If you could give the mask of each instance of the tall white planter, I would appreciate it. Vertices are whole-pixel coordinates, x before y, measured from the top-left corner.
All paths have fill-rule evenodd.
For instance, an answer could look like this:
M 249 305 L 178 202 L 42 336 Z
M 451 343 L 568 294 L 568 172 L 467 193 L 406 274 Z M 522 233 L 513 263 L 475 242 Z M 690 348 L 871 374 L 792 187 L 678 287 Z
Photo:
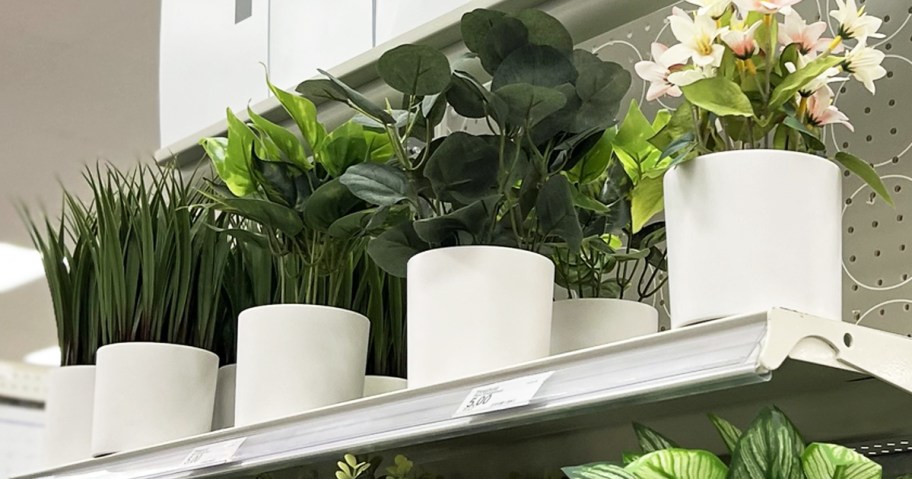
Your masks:
M 236 384 L 236 364 L 230 364 L 219 368 L 215 398 L 212 426 L 212 431 L 233 427 L 234 425 Z
M 745 150 L 709 154 L 673 168 L 664 177 L 670 298 L 672 327 L 676 327 L 732 315 L 762 311 L 774 307 L 783 307 L 841 321 L 841 181 L 839 168 L 828 160 L 807 154 L 772 150 Z
M 407 380 L 402 378 L 387 376 L 369 375 L 365 377 L 364 384 L 363 397 L 369 397 L 393 392 L 406 389 L 408 385 Z
M 211 429 L 218 365 L 218 357 L 213 353 L 193 347 L 170 344 L 137 342 L 108 345 L 98 349 L 92 445 L 92 454 L 98 456 L 145 447 L 207 432 Z
M 253 307 L 239 314 L 237 380 L 235 411 L 235 425 L 242 426 L 297 414 L 310 410 L 362 397 L 368 344 L 369 320 L 358 313 L 334 307 L 292 304 Z
M 558 354 L 602 345 L 655 333 L 658 331 L 658 311 L 651 305 L 629 300 L 604 298 L 583 298 L 554 301 L 553 308 L 551 343 L 551 355 Z
M 430 250 L 414 256 L 408 263 L 407 322 L 409 387 L 419 387 L 469 376 L 545 357 L 549 354 L 554 266 L 548 258 L 535 253 L 511 248 L 484 246 L 461 246 Z
M 66 366 L 49 371 L 45 412 L 46 424 L 44 432 L 44 457 L 46 466 L 50 468 L 92 458 L 92 426 L 95 386 L 95 366 Z

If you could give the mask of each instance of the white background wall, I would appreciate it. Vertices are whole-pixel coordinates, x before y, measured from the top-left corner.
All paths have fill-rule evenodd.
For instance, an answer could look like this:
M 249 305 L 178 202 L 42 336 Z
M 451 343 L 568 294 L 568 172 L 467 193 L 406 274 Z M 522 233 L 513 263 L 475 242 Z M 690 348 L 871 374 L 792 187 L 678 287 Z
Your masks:
M 264 80 L 262 63 L 268 65 L 274 84 L 292 90 L 299 82 L 317 75 L 316 68 L 329 69 L 401 34 L 465 4 L 470 0 L 342 0 L 327 1 L 277 0 L 252 0 L 252 16 L 235 24 L 236 1 L 216 0 L 162 0 L 160 54 L 160 101 L 161 143 L 163 147 L 192 135 L 223 118 L 226 105 L 236 111 L 266 98 L 268 93 Z

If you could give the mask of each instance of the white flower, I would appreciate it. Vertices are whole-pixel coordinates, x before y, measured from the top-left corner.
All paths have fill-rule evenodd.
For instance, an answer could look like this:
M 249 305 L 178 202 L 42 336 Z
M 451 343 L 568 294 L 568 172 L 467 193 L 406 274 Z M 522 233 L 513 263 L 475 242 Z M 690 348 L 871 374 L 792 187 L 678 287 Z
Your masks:
M 839 23 L 838 35 L 843 39 L 855 39 L 861 42 L 866 42 L 867 38 L 883 38 L 885 35 L 877 33 L 882 23 L 881 19 L 867 15 L 864 11 L 866 7 L 857 8 L 855 0 L 836 0 L 839 9 L 830 12 L 830 16 L 837 20 Z
M 791 7 L 802 0 L 734 0 L 744 16 L 751 12 L 757 12 L 765 14 L 773 14 L 780 13 L 787 14 L 792 11 Z
M 863 83 L 866 88 L 873 94 L 875 91 L 874 81 L 886 76 L 886 70 L 881 65 L 885 57 L 884 53 L 871 47 L 867 47 L 864 43 L 859 43 L 855 48 L 848 52 L 842 65 L 844 70 L 852 74 L 855 79 Z
M 675 37 L 680 43 L 669 48 L 664 55 L 670 64 L 685 64 L 691 58 L 695 65 L 702 67 L 711 65 L 718 66 L 724 53 L 724 46 L 714 43 L 721 32 L 713 18 L 707 15 L 697 15 L 692 18 L 675 6 L 673 15 L 669 17 L 670 26 Z
M 832 39 L 820 37 L 826 31 L 827 25 L 824 21 L 819 21 L 809 25 L 797 12 L 793 11 L 786 15 L 784 24 L 780 24 L 778 36 L 779 42 L 784 45 L 798 44 L 800 52 L 805 55 L 826 50 Z M 838 50 L 833 50 L 837 53 L 841 50 L 842 46 L 840 45 Z
M 653 61 L 640 61 L 635 66 L 636 73 L 644 80 L 651 82 L 646 95 L 647 101 L 653 101 L 666 95 L 677 97 L 681 96 L 682 92 L 677 86 L 669 82 L 670 68 L 673 65 L 665 63 L 663 56 L 668 49 L 665 45 L 656 42 L 652 44 L 651 49 Z
M 699 6 L 698 15 L 707 15 L 713 18 L 719 18 L 723 16 L 731 5 L 732 0 L 686 0 L 690 3 Z
M 840 123 L 845 125 L 850 131 L 854 131 L 854 127 L 849 123 L 849 119 L 845 114 L 838 110 L 836 106 L 832 105 L 833 97 L 833 92 L 827 85 L 818 90 L 808 98 L 807 108 L 808 120 L 812 125 L 819 127 L 829 124 L 833 124 Z
M 845 82 L 849 78 L 837 76 L 843 71 L 840 68 L 834 67 L 828 69 L 823 73 L 813 79 L 798 91 L 801 97 L 808 97 L 829 84 L 839 82 Z M 785 67 L 789 73 L 793 73 L 797 70 L 806 66 L 811 62 L 816 59 L 816 54 L 812 53 L 807 55 L 800 55 L 798 58 L 798 66 L 790 62 L 785 63 Z
M 759 46 L 755 39 L 755 33 L 761 24 L 758 20 L 748 28 L 743 20 L 738 20 L 733 16 L 730 24 L 730 28 L 721 34 L 722 41 L 727 44 L 737 58 L 744 60 L 749 58 L 759 52 Z

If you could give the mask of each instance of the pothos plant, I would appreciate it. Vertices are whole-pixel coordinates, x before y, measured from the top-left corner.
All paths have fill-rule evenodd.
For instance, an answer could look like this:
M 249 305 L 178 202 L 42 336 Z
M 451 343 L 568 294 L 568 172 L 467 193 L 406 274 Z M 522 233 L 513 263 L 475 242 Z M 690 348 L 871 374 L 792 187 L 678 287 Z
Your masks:
M 744 432 L 729 422 L 715 415 L 709 417 L 732 457 L 727 464 L 709 451 L 680 448 L 676 443 L 643 425 L 635 424 L 634 427 L 642 452 L 635 454 L 625 454 L 622 463 L 597 463 L 563 468 L 568 479 L 645 479 L 660 478 L 695 479 L 881 479 L 883 467 L 849 448 L 833 444 L 818 443 L 806 444 L 795 427 L 782 411 L 772 407 L 762 411 Z
M 405 276 L 407 260 L 416 253 L 432 248 L 460 245 L 499 245 L 547 253 L 552 244 L 565 244 L 574 255 L 580 250 L 583 239 L 568 173 L 595 144 L 604 130 L 614 123 L 620 100 L 630 86 L 630 76 L 617 64 L 603 61 L 588 51 L 576 50 L 570 34 L 555 18 L 534 9 L 513 14 L 481 9 L 465 14 L 461 23 L 462 37 L 471 53 L 451 64 L 441 52 L 423 45 L 402 45 L 383 54 L 378 63 L 379 76 L 403 97 L 382 108 L 328 73 L 327 79 L 306 81 L 297 90 L 306 96 L 346 103 L 359 113 L 360 119 L 384 130 L 394 151 L 390 162 L 353 164 L 339 179 L 354 195 L 378 207 L 376 215 L 406 210 L 408 216 L 372 239 L 367 249 L 375 262 L 393 275 Z M 488 129 L 482 135 L 457 132 L 438 138 L 434 133 L 448 107 L 468 118 L 483 119 Z
M 700 7 L 690 14 L 676 7 L 668 20 L 677 44 L 668 47 L 658 43 L 652 45 L 652 59 L 635 64 L 636 73 L 650 84 L 646 99 L 656 100 L 664 96 L 683 97 L 681 104 L 672 110 L 670 121 L 649 141 L 673 159 L 664 166 L 675 165 L 705 153 L 743 149 L 766 148 L 803 152 L 827 157 L 823 135 L 825 126 L 841 124 L 852 130 L 848 117 L 833 105 L 834 94 L 829 84 L 855 79 L 873 94 L 875 90 L 874 82 L 887 74 L 881 63 L 886 55 L 868 44 L 869 39 L 883 37 L 877 31 L 883 21 L 868 14 L 852 0 L 837 0 L 838 8 L 829 14 L 837 23 L 836 38 L 822 38 L 828 26 L 822 20 L 808 25 L 792 7 L 801 0 L 687 0 Z M 893 202 L 883 183 L 870 164 L 845 151 L 838 151 L 831 159 L 858 176 L 889 204 Z
M 371 359 L 367 365 L 370 374 L 404 375 L 404 283 L 381 271 L 366 255 L 367 235 L 379 230 L 391 216 L 389 212 L 377 213 L 375 208 L 350 193 L 338 178 L 352 165 L 387 161 L 391 157 L 393 146 L 386 135 L 350 121 L 331 131 L 318 121 L 315 105 L 306 98 L 276 88 L 267 80 L 267 84 L 297 127 L 297 134 L 264 118 L 248 108 L 249 124 L 227 110 L 228 138 L 204 138 L 201 142 L 222 181 L 207 194 L 214 207 L 240 216 L 259 225 L 255 229 L 229 228 L 224 230 L 239 240 L 252 242 L 270 250 L 275 264 L 279 302 L 302 303 L 340 307 L 365 314 L 371 321 Z
M 621 125 L 607 129 L 595 145 L 567 174 L 572 184 L 574 202 L 583 231 L 583 241 L 579 254 L 574 255 L 564 247 L 555 247 L 552 256 L 556 266 L 556 281 L 574 297 L 602 297 L 644 300 L 655 294 L 668 279 L 663 273 L 667 268 L 666 254 L 662 246 L 665 236 L 664 222 L 651 220 L 663 209 L 662 177 L 670 159 L 648 141 L 670 120 L 670 113 L 662 110 L 651 123 L 641 112 L 636 101 L 632 101 Z

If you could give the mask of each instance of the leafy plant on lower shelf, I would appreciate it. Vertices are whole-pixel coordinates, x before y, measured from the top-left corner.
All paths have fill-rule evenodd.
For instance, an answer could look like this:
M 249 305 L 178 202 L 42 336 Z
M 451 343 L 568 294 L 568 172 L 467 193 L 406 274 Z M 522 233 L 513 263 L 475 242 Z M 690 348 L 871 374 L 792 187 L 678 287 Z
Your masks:
M 374 457 L 367 461 L 363 461 L 351 454 L 347 454 L 337 464 L 338 470 L 335 474 L 336 479 L 440 479 L 441 477 L 424 472 L 417 468 L 413 462 L 403 455 L 395 456 L 393 465 L 386 467 L 380 472 L 382 465 L 382 457 Z
M 397 217 L 397 211 L 386 209 L 381 212 L 351 193 L 338 177 L 355 165 L 383 163 L 393 155 L 387 135 L 350 121 L 331 131 L 318 121 L 315 105 L 306 98 L 276 88 L 267 80 L 267 84 L 296 125 L 297 134 L 248 110 L 249 123 L 243 121 L 228 110 L 228 138 L 206 138 L 201 141 L 221 180 L 207 195 L 213 207 L 240 216 L 255 224 L 256 228 L 225 228 L 240 242 L 250 242 L 271 252 L 278 294 L 274 302 L 302 303 L 338 307 L 362 313 L 371 320 L 370 358 L 367 370 L 369 374 L 405 376 L 404 280 L 387 275 L 367 256 L 366 249 L 369 235 Z
M 704 450 L 685 449 L 644 425 L 634 425 L 642 452 L 638 454 L 625 454 L 622 463 L 597 463 L 564 468 L 564 473 L 571 479 L 879 479 L 883 475 L 881 466 L 851 449 L 834 444 L 814 443 L 807 446 L 796 428 L 778 408 L 767 408 L 760 413 L 743 433 L 738 428 L 722 418 L 710 414 L 711 420 L 732 456 L 728 464 L 712 453 Z

